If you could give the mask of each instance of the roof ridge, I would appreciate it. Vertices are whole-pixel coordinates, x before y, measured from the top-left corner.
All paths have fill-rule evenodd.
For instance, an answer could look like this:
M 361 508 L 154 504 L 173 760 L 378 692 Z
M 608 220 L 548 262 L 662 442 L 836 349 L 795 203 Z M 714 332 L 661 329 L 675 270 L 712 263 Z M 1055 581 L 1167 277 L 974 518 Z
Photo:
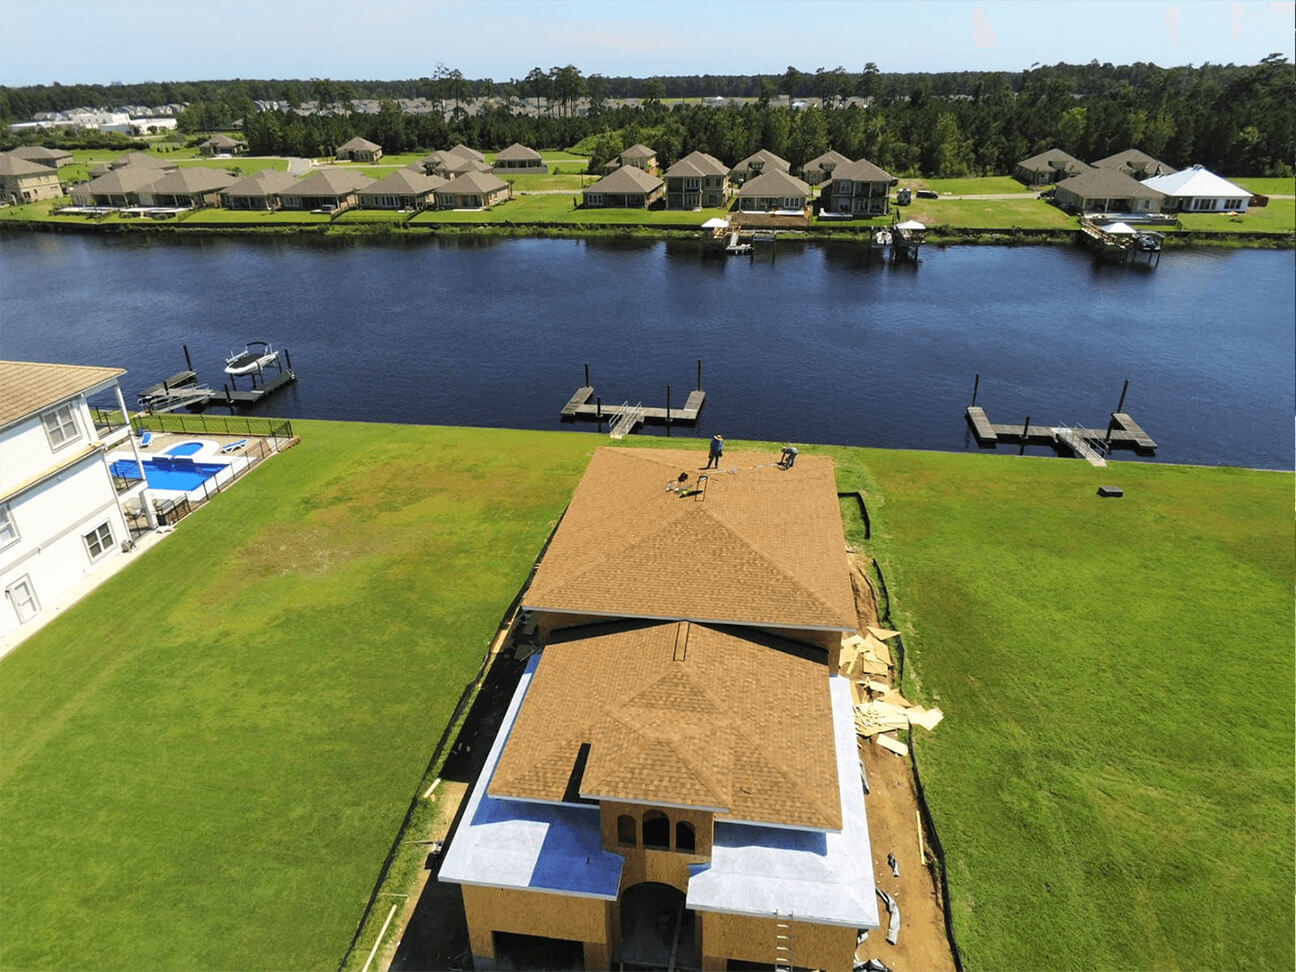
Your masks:
M 760 738 L 748 731 L 747 724 L 735 719 L 735 733 L 745 741 L 748 752 L 757 754 L 767 767 L 777 773 L 787 785 L 797 790 L 800 802 L 804 805 L 810 805 L 814 811 L 822 817 L 832 818 L 840 813 L 840 807 L 835 803 L 826 806 L 803 787 L 799 787 L 796 783 L 799 767 L 789 767 L 766 747 L 760 744 Z M 832 792 L 839 799 L 839 788 Z M 834 777 L 837 769 L 834 765 Z

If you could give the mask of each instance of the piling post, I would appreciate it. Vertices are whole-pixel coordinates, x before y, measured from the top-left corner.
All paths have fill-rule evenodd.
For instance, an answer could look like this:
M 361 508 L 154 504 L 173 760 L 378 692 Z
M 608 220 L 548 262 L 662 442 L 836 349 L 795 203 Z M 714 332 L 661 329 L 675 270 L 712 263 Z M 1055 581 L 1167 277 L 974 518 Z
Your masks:
M 1021 444 L 1019 451 L 1019 455 L 1023 455 L 1028 439 L 1030 420 L 1030 415 L 1026 416 L 1023 430 Z
M 974 388 L 971 401 L 971 405 L 975 406 L 979 387 L 979 373 L 976 373 L 974 380 Z
M 182 344 L 182 347 L 186 363 L 187 370 L 193 371 L 189 351 L 186 344 Z
M 665 421 L 667 438 L 671 433 L 671 386 L 667 383 L 666 390 L 666 414 Z
M 602 415 L 601 414 L 601 397 L 596 396 L 596 418 L 598 431 L 601 432 Z
M 1123 412 L 1123 405 L 1128 388 L 1129 380 L 1126 379 L 1123 386 L 1116 412 Z
M 702 387 L 702 359 L 697 359 L 697 379 L 695 389 L 700 391 Z
M 589 387 L 590 385 L 589 366 L 587 362 L 584 366 L 585 386 Z
M 285 346 L 284 351 L 284 357 L 288 367 L 290 371 L 292 370 L 291 359 L 287 348 Z

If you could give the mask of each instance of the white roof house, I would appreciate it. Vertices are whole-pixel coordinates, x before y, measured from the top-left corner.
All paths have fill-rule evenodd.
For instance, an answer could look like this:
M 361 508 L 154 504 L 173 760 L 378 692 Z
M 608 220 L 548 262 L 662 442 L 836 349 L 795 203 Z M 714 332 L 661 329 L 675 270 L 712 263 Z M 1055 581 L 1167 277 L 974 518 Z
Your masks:
M 1151 177 L 1145 180 L 1143 184 L 1159 191 L 1165 195 L 1164 209 L 1188 212 L 1246 212 L 1251 196 L 1250 191 L 1231 183 L 1198 164 L 1171 174 Z

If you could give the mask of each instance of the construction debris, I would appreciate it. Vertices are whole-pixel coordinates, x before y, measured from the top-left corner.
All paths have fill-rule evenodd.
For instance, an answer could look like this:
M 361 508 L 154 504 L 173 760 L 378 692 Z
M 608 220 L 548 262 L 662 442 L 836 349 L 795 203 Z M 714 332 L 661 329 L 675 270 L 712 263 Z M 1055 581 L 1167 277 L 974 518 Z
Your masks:
M 893 945 L 897 944 L 901 918 L 898 904 L 892 896 L 880 889 L 876 889 L 876 893 L 882 898 L 890 917 L 886 939 L 889 944 Z
M 887 859 L 887 864 L 892 868 L 893 877 L 899 878 L 899 873 L 898 864 L 894 854 L 888 852 Z
M 915 725 L 931 731 L 943 718 L 940 708 L 924 709 L 909 702 L 889 683 L 893 677 L 890 651 L 880 636 L 893 637 L 897 632 L 869 626 L 867 636 L 853 635 L 842 640 L 838 671 L 851 680 L 851 690 L 857 734 L 864 737 L 876 736 L 889 730 L 908 729 Z
M 868 626 L 867 630 L 876 638 L 883 641 L 898 636 L 900 632 L 893 630 L 880 628 L 872 626 Z
M 892 752 L 899 756 L 908 756 L 908 746 L 889 736 L 883 735 L 877 735 L 873 737 L 875 743 Z

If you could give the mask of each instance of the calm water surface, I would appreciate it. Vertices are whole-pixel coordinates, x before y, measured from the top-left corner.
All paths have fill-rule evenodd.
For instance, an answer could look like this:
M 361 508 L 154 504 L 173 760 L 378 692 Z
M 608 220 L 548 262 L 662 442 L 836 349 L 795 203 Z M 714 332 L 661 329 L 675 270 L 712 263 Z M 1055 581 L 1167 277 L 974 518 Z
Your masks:
M 751 259 L 709 257 L 695 243 L 456 238 L 442 241 L 124 238 L 12 233 L 0 236 L 0 356 L 123 366 L 127 394 L 184 367 L 181 344 L 187 343 L 200 378 L 219 387 L 224 355 L 254 338 L 288 346 L 300 382 L 261 406 L 269 415 L 551 429 L 588 363 L 602 400 L 663 405 L 668 382 L 679 405 L 694 382 L 696 359 L 703 358 L 707 401 L 699 428 L 676 434 L 950 450 L 973 449 L 963 417 L 976 372 L 982 374 L 979 400 L 994 421 L 1103 426 L 1129 377 L 1126 408 L 1160 444 L 1158 460 L 1292 468 L 1294 395 L 1293 256 L 1290 251 L 1204 250 L 1166 252 L 1157 268 L 1097 266 L 1086 251 L 1065 247 L 927 247 L 918 267 L 871 263 L 853 245 L 781 243 Z

